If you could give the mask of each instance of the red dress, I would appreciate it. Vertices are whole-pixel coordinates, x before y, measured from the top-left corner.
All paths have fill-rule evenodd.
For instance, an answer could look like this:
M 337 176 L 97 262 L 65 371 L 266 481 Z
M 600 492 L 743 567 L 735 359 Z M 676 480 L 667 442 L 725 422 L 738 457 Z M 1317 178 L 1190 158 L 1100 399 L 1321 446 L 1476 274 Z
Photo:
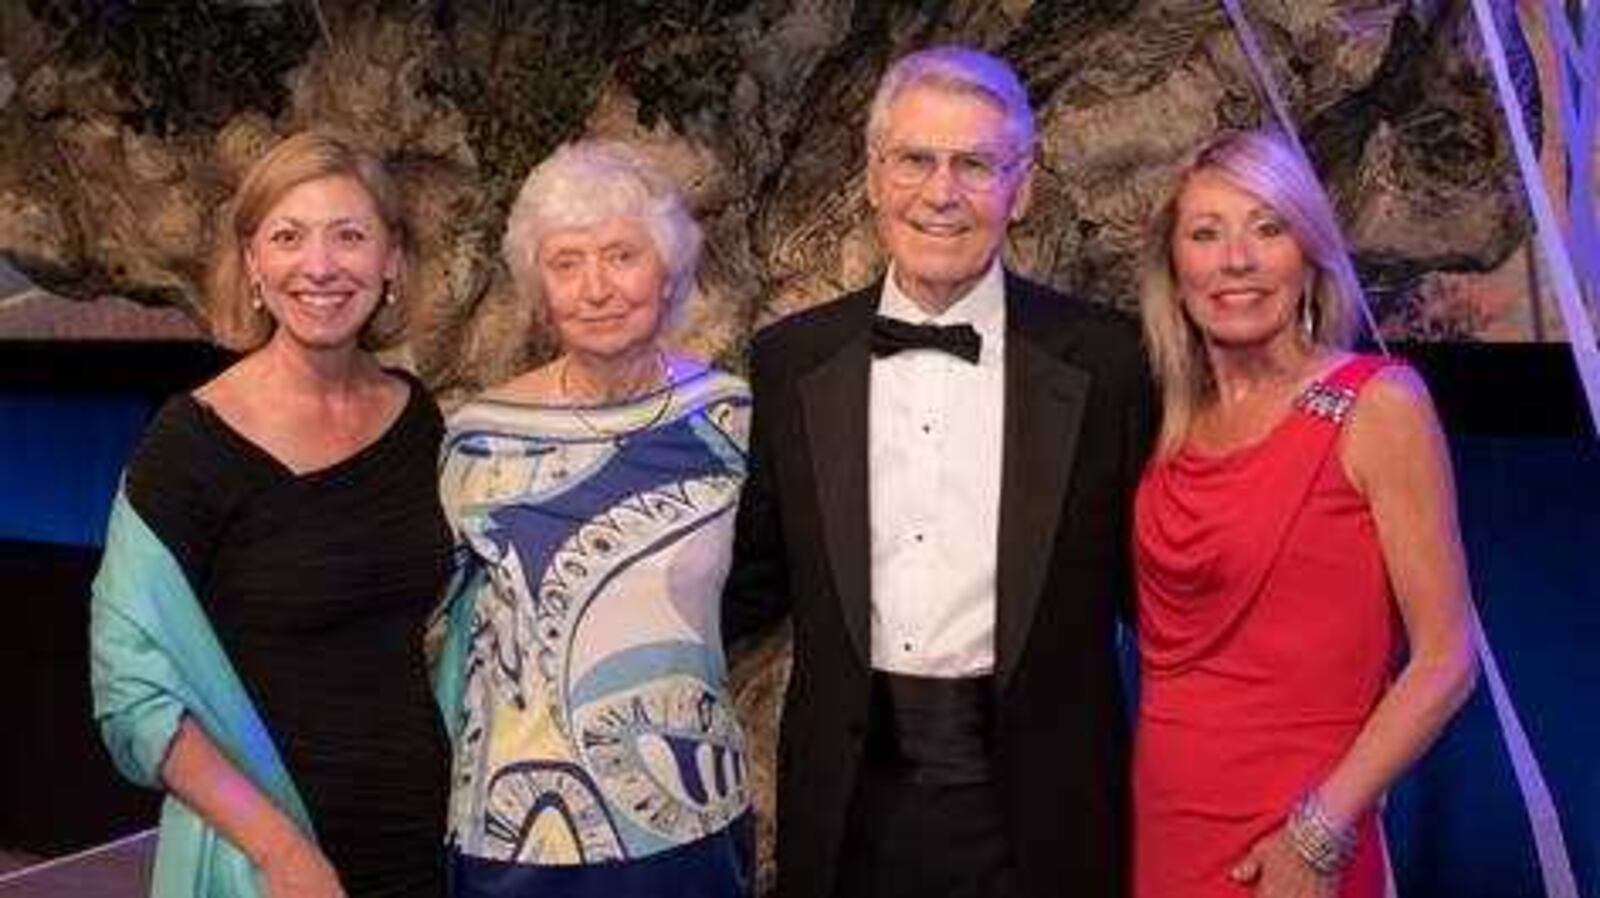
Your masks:
M 1184 449 L 1151 465 L 1137 491 L 1135 531 L 1139 603 L 1141 694 L 1134 764 L 1136 898 L 1242 898 L 1251 892 L 1227 876 L 1253 843 L 1281 826 L 1296 799 L 1321 781 L 1351 745 L 1388 683 L 1402 634 L 1369 506 L 1346 478 L 1337 449 L 1341 427 L 1359 389 L 1387 360 L 1356 356 L 1304 392 L 1289 415 L 1258 443 L 1217 457 Z M 1385 876 L 1381 839 L 1374 814 L 1359 822 L 1360 846 L 1342 881 L 1340 898 L 1382 896 Z

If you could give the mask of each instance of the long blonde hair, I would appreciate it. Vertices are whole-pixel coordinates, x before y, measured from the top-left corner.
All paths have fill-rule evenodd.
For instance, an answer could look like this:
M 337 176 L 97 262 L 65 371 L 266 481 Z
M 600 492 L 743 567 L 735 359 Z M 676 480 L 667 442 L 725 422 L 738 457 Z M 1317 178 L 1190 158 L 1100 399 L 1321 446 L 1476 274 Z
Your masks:
M 1156 453 L 1166 457 L 1182 445 L 1198 409 L 1215 395 L 1215 383 L 1198 329 L 1185 312 L 1172 260 L 1172 247 L 1178 221 L 1178 203 L 1188 182 L 1200 171 L 1210 172 L 1267 203 L 1282 218 L 1312 269 L 1311 283 L 1303 301 L 1310 304 L 1308 341 L 1314 346 L 1341 350 L 1349 347 L 1354 339 L 1362 293 L 1331 205 L 1316 175 L 1284 138 L 1271 131 L 1224 132 L 1201 146 L 1178 171 L 1169 194 L 1149 221 L 1140 262 L 1140 303 L 1144 332 L 1153 370 L 1162 394 L 1164 419 Z

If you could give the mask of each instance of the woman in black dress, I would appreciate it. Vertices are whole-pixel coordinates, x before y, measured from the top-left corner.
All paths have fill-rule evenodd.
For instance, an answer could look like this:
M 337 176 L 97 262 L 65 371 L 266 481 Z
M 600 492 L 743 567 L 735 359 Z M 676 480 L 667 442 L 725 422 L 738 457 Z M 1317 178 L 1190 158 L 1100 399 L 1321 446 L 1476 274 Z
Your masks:
M 329 135 L 308 132 L 282 141 L 250 170 L 224 214 L 211 282 L 213 322 L 220 340 L 246 354 L 217 378 L 163 406 L 131 461 L 113 513 L 105 561 L 96 583 L 93 625 L 96 714 L 115 761 L 132 779 L 168 791 L 156 869 L 156 895 L 433 896 L 442 893 L 441 843 L 447 791 L 447 742 L 428 686 L 420 633 L 445 576 L 449 538 L 434 489 L 441 416 L 421 384 L 406 373 L 381 368 L 370 351 L 396 341 L 403 325 L 408 239 L 395 186 L 376 159 Z

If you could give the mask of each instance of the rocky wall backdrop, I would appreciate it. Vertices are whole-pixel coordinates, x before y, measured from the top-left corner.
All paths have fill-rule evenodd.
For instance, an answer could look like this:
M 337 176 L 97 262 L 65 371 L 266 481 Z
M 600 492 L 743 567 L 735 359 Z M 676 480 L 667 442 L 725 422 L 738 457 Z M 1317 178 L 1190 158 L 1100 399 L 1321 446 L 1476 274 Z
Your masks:
M 281 135 L 313 124 L 339 125 L 386 152 L 403 182 L 424 250 L 417 332 L 401 353 L 448 402 L 524 368 L 549 349 L 496 257 L 505 210 L 527 169 L 560 142 L 585 134 L 630 138 L 679 176 L 708 235 L 705 263 L 680 344 L 735 368 L 751 328 L 870 280 L 880 265 L 865 201 L 862 128 L 873 84 L 889 60 L 907 49 L 945 40 L 978 44 L 1015 62 L 1038 108 L 1041 143 L 1032 214 L 1012 232 L 1011 258 L 1019 269 L 1114 305 L 1133 306 L 1133 257 L 1146 214 L 1180 154 L 1219 128 L 1258 124 L 1264 108 L 1221 2 L 1204 0 L 892 0 L 612 0 L 209 0 L 8 0 L 0 5 L 0 51 L 13 88 L 0 104 L 0 253 L 41 287 L 75 300 L 115 294 L 205 318 L 199 284 L 216 209 L 250 161 Z M 1528 295 L 1525 208 L 1467 2 L 1260 0 L 1244 4 L 1310 149 L 1334 194 L 1386 333 L 1421 339 L 1539 338 L 1548 315 Z M 739 660 L 758 757 L 770 751 L 780 648 L 770 646 Z M 1540 109 L 1534 56 L 1513 28 L 1507 32 L 1528 109 Z M 1497 294 L 1480 286 L 1497 278 L 1514 286 Z

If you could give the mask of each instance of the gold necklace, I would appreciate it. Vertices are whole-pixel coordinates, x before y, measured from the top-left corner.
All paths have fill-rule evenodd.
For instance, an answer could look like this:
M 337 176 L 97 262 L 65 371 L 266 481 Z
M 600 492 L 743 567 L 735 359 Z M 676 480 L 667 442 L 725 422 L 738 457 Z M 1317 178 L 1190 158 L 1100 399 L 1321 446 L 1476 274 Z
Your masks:
M 659 391 L 661 398 L 648 418 L 638 424 L 615 430 L 601 427 L 584 414 L 582 405 L 572 397 L 569 382 L 570 357 L 563 357 L 561 370 L 558 377 L 558 387 L 563 403 L 581 425 L 593 435 L 611 440 L 619 447 L 628 436 L 651 429 L 660 422 L 671 405 L 675 394 L 675 385 L 664 352 L 658 349 L 656 359 L 656 380 L 664 385 Z M 628 396 L 623 401 L 631 401 L 635 396 Z

